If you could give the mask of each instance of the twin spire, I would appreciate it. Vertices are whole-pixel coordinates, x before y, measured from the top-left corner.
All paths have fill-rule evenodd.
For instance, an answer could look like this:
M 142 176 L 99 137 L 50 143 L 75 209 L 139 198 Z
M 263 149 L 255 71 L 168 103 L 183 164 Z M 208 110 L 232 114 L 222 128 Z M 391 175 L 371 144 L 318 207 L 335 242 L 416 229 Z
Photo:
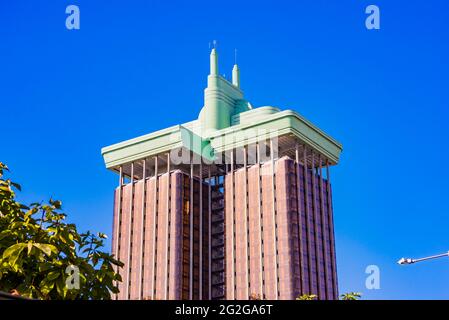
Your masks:
M 215 48 L 213 48 L 210 55 L 210 74 L 213 75 L 218 75 L 218 55 Z
M 210 55 L 210 75 L 214 75 L 218 76 L 219 75 L 218 68 L 218 54 L 216 50 L 216 48 L 213 48 Z M 232 83 L 235 87 L 240 88 L 240 71 L 238 65 L 235 63 L 233 67 L 232 74 Z
M 242 90 L 240 88 L 240 78 L 238 65 L 235 64 L 232 71 L 232 81 L 229 81 L 219 74 L 218 61 L 218 54 L 216 48 L 212 48 L 210 55 L 210 73 L 207 78 L 207 86 L 204 91 L 204 104 L 198 117 L 203 136 L 206 136 L 213 132 L 232 126 L 233 116 L 237 114 L 250 109 L 249 104 L 244 98 Z

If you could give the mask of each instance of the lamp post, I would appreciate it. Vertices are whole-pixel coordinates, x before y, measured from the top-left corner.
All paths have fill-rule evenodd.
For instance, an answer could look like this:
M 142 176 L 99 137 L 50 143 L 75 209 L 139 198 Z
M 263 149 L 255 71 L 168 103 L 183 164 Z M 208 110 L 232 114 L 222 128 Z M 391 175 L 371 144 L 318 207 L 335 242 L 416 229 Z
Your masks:
M 428 260 L 444 257 L 449 257 L 449 250 L 448 252 L 441 254 L 431 256 L 417 259 L 407 258 L 401 258 L 397 263 L 401 265 L 407 265 L 412 264 L 423 261 Z

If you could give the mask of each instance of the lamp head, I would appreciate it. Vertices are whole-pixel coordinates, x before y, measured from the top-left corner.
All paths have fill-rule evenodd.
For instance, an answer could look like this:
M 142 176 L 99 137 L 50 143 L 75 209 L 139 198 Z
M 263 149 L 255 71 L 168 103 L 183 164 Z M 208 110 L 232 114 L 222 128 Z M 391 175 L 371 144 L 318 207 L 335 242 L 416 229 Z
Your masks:
M 401 265 L 413 264 L 414 262 L 414 260 L 409 258 L 402 258 L 398 260 L 397 263 Z

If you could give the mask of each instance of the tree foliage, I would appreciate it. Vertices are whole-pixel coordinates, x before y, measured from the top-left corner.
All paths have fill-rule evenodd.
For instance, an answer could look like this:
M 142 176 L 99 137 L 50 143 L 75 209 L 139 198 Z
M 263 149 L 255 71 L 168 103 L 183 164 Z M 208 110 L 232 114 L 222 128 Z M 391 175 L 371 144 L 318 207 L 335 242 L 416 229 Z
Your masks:
M 298 300 L 317 300 L 318 298 L 318 296 L 313 294 L 303 294 L 299 296 L 295 299 Z
M 348 292 L 350 293 L 345 293 L 340 295 L 340 300 L 358 300 L 361 298 L 362 294 L 358 292 Z M 318 296 L 314 294 L 302 294 L 295 299 L 298 300 L 317 300 L 318 298 Z
M 345 293 L 340 295 L 340 299 L 343 300 L 359 300 L 361 298 L 362 294 L 358 292 L 348 292 L 350 293 Z
M 251 293 L 249 296 L 249 300 L 263 300 L 261 295 L 257 293 Z
M 4 177 L 4 173 L 9 170 L 6 165 L 0 162 L 0 291 L 15 292 L 26 297 L 40 299 L 110 299 L 112 293 L 118 293 L 117 282 L 122 280 L 116 270 L 124 265 L 108 253 L 102 251 L 106 235 L 101 233 L 95 234 L 88 232 L 79 234 L 74 224 L 65 222 L 66 215 L 61 212 L 61 202 L 50 199 L 49 203 L 32 203 L 28 207 L 16 201 L 15 190 L 21 191 L 21 186 Z M 75 266 L 79 272 L 79 288 L 65 284 L 70 276 L 67 271 L 70 266 Z

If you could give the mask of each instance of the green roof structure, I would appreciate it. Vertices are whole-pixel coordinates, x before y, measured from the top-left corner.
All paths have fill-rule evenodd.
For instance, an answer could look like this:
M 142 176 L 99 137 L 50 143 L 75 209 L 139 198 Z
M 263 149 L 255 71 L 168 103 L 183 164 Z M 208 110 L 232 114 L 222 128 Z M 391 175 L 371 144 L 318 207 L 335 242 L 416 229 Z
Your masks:
M 184 149 L 197 155 L 201 155 L 205 161 L 214 162 L 228 151 L 252 144 L 274 138 L 279 139 L 279 146 L 283 154 L 288 154 L 294 150 L 295 144 L 299 143 L 319 154 L 326 160 L 328 165 L 334 165 L 338 163 L 342 149 L 342 145 L 298 113 L 292 110 L 283 110 L 270 106 L 265 106 L 254 108 L 245 98 L 240 86 L 240 70 L 235 64 L 232 71 L 232 83 L 219 75 L 218 66 L 218 54 L 215 48 L 210 53 L 210 73 L 207 80 L 207 87 L 204 93 L 204 104 L 196 120 L 167 128 L 102 148 L 102 153 L 106 167 L 112 170 L 116 170 L 120 167 L 126 168 L 127 164 L 140 159 L 149 158 L 170 152 L 175 149 Z

